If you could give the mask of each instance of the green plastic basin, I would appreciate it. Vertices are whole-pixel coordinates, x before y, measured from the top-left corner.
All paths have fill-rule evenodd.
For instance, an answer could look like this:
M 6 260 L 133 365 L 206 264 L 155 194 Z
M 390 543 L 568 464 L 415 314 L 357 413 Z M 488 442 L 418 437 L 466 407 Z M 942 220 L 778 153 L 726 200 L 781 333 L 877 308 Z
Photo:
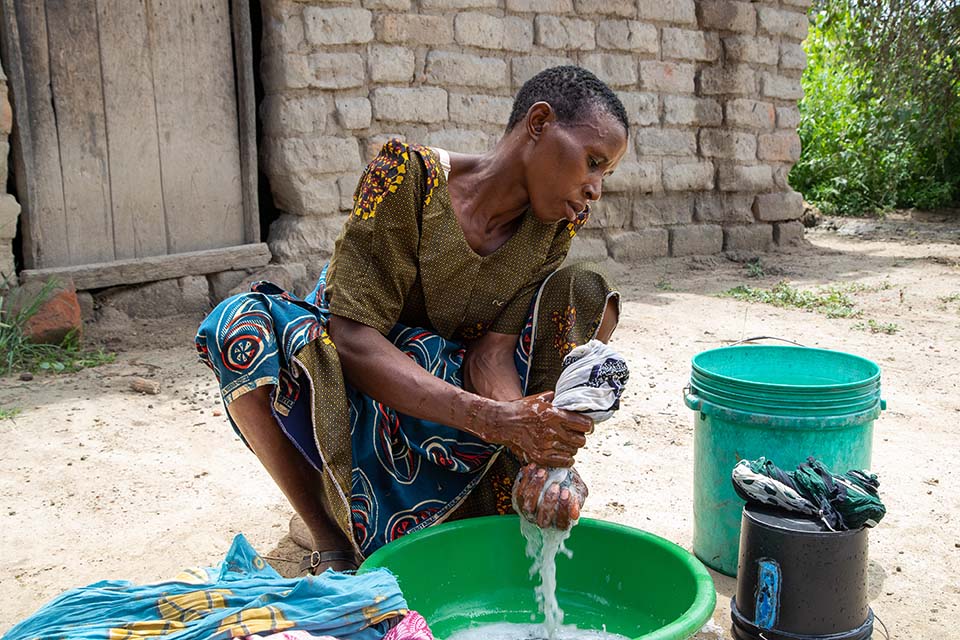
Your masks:
M 613 523 L 582 518 L 566 545 L 573 553 L 572 560 L 560 555 L 557 559 L 558 600 L 565 613 L 565 624 L 574 624 L 583 629 L 602 629 L 640 640 L 682 640 L 690 637 L 704 625 L 714 611 L 716 595 L 711 575 L 693 555 L 673 543 L 646 532 Z M 529 578 L 530 561 L 526 556 L 517 516 L 492 516 L 448 523 L 410 534 L 378 550 L 363 563 L 360 572 L 383 566 L 393 571 L 410 607 L 424 615 L 438 639 L 477 624 L 497 622 L 530 623 L 537 608 L 533 592 L 539 578 Z

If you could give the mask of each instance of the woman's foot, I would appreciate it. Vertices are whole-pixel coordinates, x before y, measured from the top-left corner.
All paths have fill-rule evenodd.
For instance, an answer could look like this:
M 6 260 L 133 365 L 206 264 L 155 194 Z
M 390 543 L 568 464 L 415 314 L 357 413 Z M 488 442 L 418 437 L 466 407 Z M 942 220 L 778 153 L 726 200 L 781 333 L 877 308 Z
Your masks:
M 294 514 L 289 523 L 289 536 L 297 545 L 312 552 L 303 557 L 300 566 L 301 573 L 305 572 L 314 575 L 319 575 L 329 568 L 335 571 L 355 571 L 359 566 L 360 562 L 352 549 L 338 549 L 325 545 L 318 550 L 319 545 L 314 542 L 314 536 L 309 529 L 300 514 Z M 330 545 L 337 545 L 337 541 L 329 540 Z
M 303 519 L 299 514 L 294 514 L 290 520 L 289 525 L 289 535 L 292 540 L 301 547 L 308 550 L 314 548 L 313 536 Z
M 301 573 L 305 573 L 313 575 L 320 575 L 328 569 L 331 569 L 338 572 L 355 571 L 359 568 L 359 564 L 353 551 L 314 551 L 302 558 L 299 568 Z

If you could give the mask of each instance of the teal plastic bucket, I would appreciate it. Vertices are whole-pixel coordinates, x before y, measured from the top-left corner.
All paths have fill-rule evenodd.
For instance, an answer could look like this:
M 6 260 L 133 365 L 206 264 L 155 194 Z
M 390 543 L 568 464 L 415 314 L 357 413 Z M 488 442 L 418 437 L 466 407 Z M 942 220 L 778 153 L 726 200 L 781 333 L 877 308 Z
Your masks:
M 562 554 L 557 557 L 557 598 L 565 613 L 564 624 L 574 624 L 581 629 L 602 629 L 638 640 L 684 640 L 691 637 L 712 617 L 717 597 L 710 573 L 692 554 L 671 542 L 644 531 L 604 521 L 582 518 L 565 545 L 574 553 L 571 559 Z M 476 625 L 499 622 L 527 623 L 544 620 L 537 612 L 534 590 L 537 581 L 529 576 L 531 561 L 525 554 L 525 546 L 517 516 L 496 516 L 467 519 L 435 526 L 405 536 L 379 549 L 362 564 L 360 573 L 384 566 L 395 574 L 408 605 L 425 617 L 437 639 Z
M 870 468 L 874 422 L 885 405 L 880 396 L 880 368 L 870 360 L 843 352 L 793 346 L 745 345 L 704 351 L 693 358 L 690 385 L 685 394 L 685 404 L 694 411 L 694 553 L 707 565 L 726 575 L 736 576 L 743 501 L 735 494 L 729 477 L 737 461 L 764 456 L 789 469 L 814 456 L 838 472 Z

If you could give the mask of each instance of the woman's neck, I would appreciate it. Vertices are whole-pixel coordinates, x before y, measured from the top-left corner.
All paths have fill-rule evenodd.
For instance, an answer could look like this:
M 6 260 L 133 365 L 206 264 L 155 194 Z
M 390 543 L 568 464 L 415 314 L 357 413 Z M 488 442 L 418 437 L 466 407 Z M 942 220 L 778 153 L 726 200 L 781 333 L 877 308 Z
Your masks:
M 507 134 L 491 151 L 481 155 L 451 154 L 451 172 L 448 183 L 455 211 L 466 233 L 470 230 L 492 236 L 499 235 L 505 229 L 515 229 L 518 220 L 529 208 L 529 199 L 525 181 L 522 154 L 517 136 Z

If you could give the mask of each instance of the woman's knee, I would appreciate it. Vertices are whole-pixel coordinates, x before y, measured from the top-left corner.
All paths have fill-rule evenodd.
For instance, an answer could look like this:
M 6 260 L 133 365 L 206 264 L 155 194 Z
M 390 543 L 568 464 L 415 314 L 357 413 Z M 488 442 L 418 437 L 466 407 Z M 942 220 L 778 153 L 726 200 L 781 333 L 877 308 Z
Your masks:
M 592 317 L 596 331 L 596 338 L 604 342 L 608 341 L 619 321 L 619 295 L 609 277 L 599 265 L 587 261 L 566 266 L 556 271 L 544 285 L 543 296 L 547 299 L 556 300 L 558 295 L 564 297 L 569 301 L 569 305 L 577 309 L 579 314 L 584 313 Z
M 236 374 L 247 372 L 265 353 L 276 351 L 271 347 L 275 341 L 272 318 L 268 305 L 260 294 L 249 293 L 233 296 L 219 303 L 200 325 L 194 342 L 200 358 L 220 375 L 222 367 Z

